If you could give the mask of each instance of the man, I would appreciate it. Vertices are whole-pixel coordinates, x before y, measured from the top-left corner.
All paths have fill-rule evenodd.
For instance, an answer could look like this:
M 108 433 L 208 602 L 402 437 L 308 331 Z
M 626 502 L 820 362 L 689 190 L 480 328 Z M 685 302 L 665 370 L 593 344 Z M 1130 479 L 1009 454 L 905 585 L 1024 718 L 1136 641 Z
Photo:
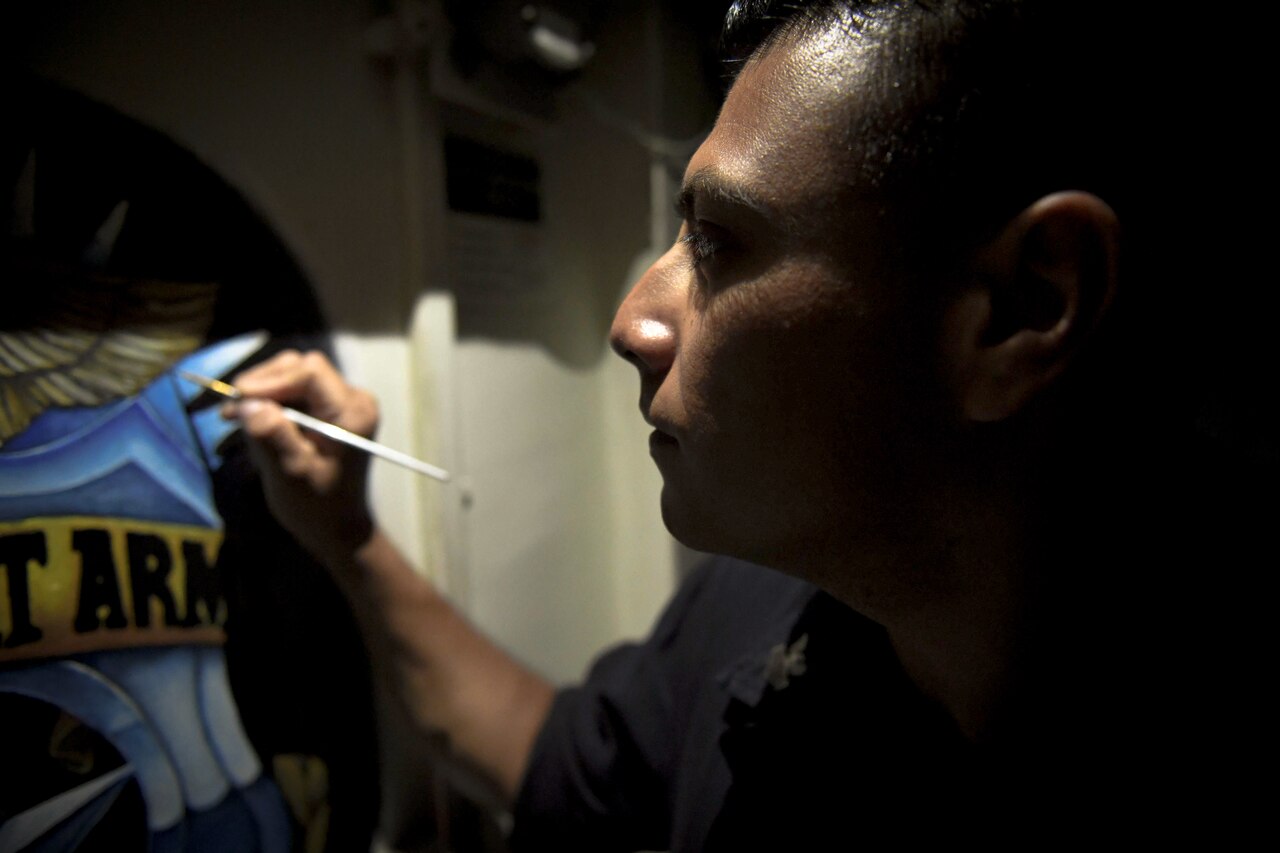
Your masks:
M 1112 826 L 1181 828 L 1178 806 L 1204 755 L 1189 723 L 1207 704 L 1175 691 L 1161 660 L 1179 658 L 1178 684 L 1202 685 L 1205 671 L 1176 639 L 1164 614 L 1182 577 L 1165 558 L 1202 556 L 1184 521 L 1212 526 L 1165 487 L 1198 479 L 1185 450 L 1174 477 L 1157 465 L 1160 382 L 1133 384 L 1152 345 L 1139 321 L 1165 318 L 1141 285 L 1157 278 L 1151 212 L 1163 206 L 1144 177 L 1160 166 L 1132 129 L 1147 117 L 1121 62 L 1143 39 L 1106 5 L 958 2 L 738 2 L 730 13 L 725 38 L 741 65 L 712 133 L 690 161 L 678 202 L 685 221 L 676 244 L 636 283 L 612 326 L 614 348 L 637 367 L 667 525 L 686 544 L 765 565 L 785 575 L 725 559 L 693 576 L 645 645 L 611 651 L 581 686 L 556 693 L 473 631 L 395 552 L 363 508 L 363 461 L 296 429 L 271 403 L 249 401 L 234 409 L 258 447 L 276 513 L 335 573 L 406 705 L 424 729 L 441 730 L 516 803 L 516 842 L 532 849 L 814 849 L 839 838 L 987 837 L 1033 824 L 1036 839 Z M 244 394 L 292 402 L 359 432 L 373 431 L 376 406 L 317 356 L 291 355 L 239 378 Z

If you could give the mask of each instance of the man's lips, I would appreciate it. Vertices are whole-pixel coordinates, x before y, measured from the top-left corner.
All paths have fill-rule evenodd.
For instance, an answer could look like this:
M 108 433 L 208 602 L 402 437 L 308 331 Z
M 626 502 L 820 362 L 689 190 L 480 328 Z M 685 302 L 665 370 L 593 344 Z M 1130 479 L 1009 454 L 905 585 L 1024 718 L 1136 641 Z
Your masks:
M 647 424 L 654 428 L 649 438 L 649 442 L 651 451 L 657 447 L 668 446 L 678 446 L 678 441 L 676 437 L 677 430 L 668 422 L 651 409 L 652 398 L 642 395 L 641 404 L 641 413 L 644 420 Z
M 659 429 L 655 429 L 649 436 L 649 444 L 651 452 L 653 452 L 660 448 L 673 448 L 678 446 L 677 440 L 668 434 L 663 432 Z
M 659 447 L 674 447 L 678 445 L 678 441 L 673 434 L 674 430 L 660 420 L 652 419 L 646 415 L 645 421 L 655 428 L 649 438 L 649 442 L 651 451 Z

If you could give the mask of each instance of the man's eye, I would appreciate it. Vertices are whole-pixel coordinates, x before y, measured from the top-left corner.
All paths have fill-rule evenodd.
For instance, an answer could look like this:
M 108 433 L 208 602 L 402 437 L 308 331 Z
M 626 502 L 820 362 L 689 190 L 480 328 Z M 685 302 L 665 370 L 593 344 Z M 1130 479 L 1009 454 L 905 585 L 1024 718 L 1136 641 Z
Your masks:
M 701 265 L 709 260 L 723 248 L 724 242 L 708 234 L 704 229 L 692 230 L 680 238 L 680 242 L 688 246 L 690 251 L 692 263 L 696 266 Z

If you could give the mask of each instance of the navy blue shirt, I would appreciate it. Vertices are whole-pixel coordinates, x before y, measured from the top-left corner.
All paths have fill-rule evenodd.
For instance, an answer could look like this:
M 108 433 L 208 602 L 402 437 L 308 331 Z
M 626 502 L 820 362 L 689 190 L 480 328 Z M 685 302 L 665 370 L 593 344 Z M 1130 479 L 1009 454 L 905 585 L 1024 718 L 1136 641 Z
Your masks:
M 536 743 L 515 810 L 514 848 L 522 850 L 659 850 L 826 849 L 857 832 L 905 838 L 952 833 L 983 784 L 974 772 L 973 751 L 948 717 L 919 694 L 900 669 L 883 629 L 806 583 L 763 568 L 718 557 L 690 575 L 645 643 L 618 647 L 597 660 L 583 685 L 562 690 Z

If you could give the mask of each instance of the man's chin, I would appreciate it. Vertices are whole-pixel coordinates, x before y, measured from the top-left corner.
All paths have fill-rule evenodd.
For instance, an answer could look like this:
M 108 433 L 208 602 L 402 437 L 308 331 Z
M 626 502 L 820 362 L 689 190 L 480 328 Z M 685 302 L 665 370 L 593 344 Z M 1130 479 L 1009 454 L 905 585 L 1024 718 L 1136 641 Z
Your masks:
M 724 522 L 705 510 L 705 506 L 680 495 L 669 484 L 665 483 L 661 495 L 661 512 L 664 524 L 669 533 L 683 545 L 696 551 L 747 558 L 742 552 L 746 544 L 740 534 L 736 536 L 725 528 Z
M 693 501 L 677 490 L 668 482 L 664 482 L 661 497 L 661 512 L 664 524 L 669 533 L 684 546 L 699 552 L 727 556 L 794 574 L 785 567 L 793 563 L 794 548 L 789 549 L 769 533 L 778 533 L 768 525 L 735 524 L 736 519 L 731 515 L 727 516 L 707 511 L 709 505 L 723 510 L 722 504 Z
M 705 518 L 697 519 L 695 513 L 691 512 L 687 501 L 681 500 L 668 483 L 664 482 L 661 494 L 661 513 L 664 524 L 669 533 L 684 546 L 700 551 L 719 552 L 710 544 L 716 538 L 709 535 L 709 527 Z

